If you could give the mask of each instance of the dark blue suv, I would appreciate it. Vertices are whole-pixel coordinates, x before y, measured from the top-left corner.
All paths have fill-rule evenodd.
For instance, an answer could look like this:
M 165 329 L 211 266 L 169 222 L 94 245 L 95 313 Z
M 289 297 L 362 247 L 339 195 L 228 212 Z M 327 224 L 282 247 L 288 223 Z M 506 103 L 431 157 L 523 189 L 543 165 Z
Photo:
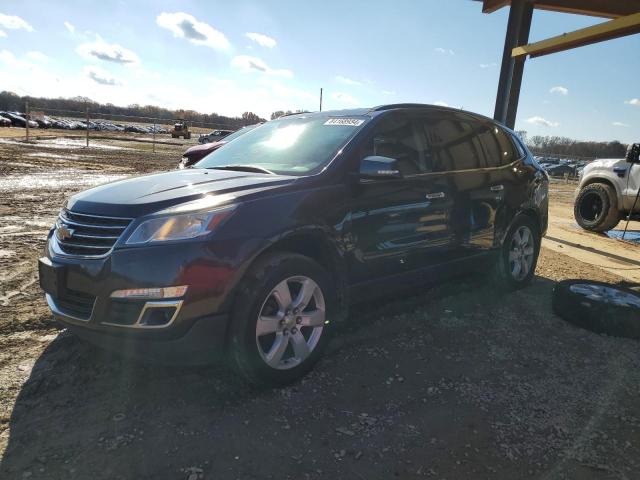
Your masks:
M 133 178 L 97 187 L 71 197 L 50 234 L 45 255 L 39 262 L 41 284 L 56 319 L 78 335 L 101 346 L 133 356 L 171 362 L 204 363 L 222 355 L 253 382 L 283 384 L 304 375 L 320 357 L 336 320 L 343 319 L 348 303 L 477 269 L 489 273 L 496 284 L 511 290 L 527 284 L 533 276 L 543 234 L 547 229 L 548 179 L 521 141 L 509 130 L 489 118 L 459 110 L 416 104 L 397 104 L 367 109 L 299 114 L 267 122 L 211 153 L 192 168 Z

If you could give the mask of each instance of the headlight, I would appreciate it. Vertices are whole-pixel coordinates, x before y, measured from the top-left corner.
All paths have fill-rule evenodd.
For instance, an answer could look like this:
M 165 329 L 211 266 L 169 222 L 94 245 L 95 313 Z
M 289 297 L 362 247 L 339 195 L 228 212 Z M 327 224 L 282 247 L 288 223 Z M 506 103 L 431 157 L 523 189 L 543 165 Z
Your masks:
M 191 213 L 158 217 L 145 221 L 138 226 L 131 236 L 127 239 L 126 244 L 130 245 L 135 244 L 143 244 L 151 242 L 155 242 L 181 240 L 194 238 L 205 235 L 210 233 L 227 218 L 233 213 L 235 206 L 224 208 L 206 212 L 195 212 Z

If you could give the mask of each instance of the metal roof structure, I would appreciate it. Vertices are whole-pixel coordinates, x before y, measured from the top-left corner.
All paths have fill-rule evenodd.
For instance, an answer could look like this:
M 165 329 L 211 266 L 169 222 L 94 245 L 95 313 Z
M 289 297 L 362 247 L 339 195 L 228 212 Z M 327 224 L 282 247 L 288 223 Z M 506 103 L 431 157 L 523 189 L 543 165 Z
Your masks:
M 533 58 L 638 33 L 640 33 L 640 0 L 473 0 L 482 3 L 482 12 L 491 13 L 508 6 L 510 9 L 497 96 L 494 118 L 510 127 L 514 128 L 525 61 L 527 57 Z M 612 19 L 602 23 L 530 44 L 528 41 L 533 13 L 535 9 L 585 15 Z
M 546 10 L 565 13 L 569 13 L 608 18 L 616 18 L 636 13 L 640 11 L 640 0 L 539 0 L 535 2 L 535 9 Z M 492 13 L 501 8 L 511 5 L 511 0 L 474 0 L 483 2 L 483 13 Z

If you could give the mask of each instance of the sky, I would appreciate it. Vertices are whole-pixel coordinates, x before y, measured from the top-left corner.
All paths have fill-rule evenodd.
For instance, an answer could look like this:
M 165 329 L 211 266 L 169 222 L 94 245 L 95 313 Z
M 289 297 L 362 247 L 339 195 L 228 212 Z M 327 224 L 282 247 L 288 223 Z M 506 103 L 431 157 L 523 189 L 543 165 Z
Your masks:
M 3 0 L 0 6 L 0 89 L 24 95 L 52 97 L 86 96 L 94 100 L 118 105 L 147 104 L 235 116 L 250 110 L 266 118 L 275 110 L 318 109 L 320 87 L 324 89 L 323 110 L 408 102 L 443 104 L 492 116 L 508 12 L 506 8 L 489 15 L 481 14 L 481 3 L 468 0 L 318 1 L 280 0 L 188 1 L 72 1 Z M 640 140 L 640 34 L 527 61 L 516 127 L 533 135 L 560 135 L 583 140 L 632 142 Z M 585 16 L 535 11 L 530 38 L 531 42 L 605 21 Z

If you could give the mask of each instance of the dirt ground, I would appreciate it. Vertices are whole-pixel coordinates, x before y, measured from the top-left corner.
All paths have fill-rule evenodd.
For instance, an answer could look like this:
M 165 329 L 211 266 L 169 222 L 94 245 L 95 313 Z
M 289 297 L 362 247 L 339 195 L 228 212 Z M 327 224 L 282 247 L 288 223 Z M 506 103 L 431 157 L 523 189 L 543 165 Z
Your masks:
M 551 190 L 551 223 L 532 286 L 508 295 L 497 294 L 480 276 L 465 278 L 398 298 L 384 298 L 376 304 L 353 306 L 347 323 L 337 327 L 326 356 L 304 380 L 288 388 L 264 391 L 251 390 L 223 366 L 192 369 L 133 364 L 91 347 L 54 325 L 36 280 L 36 260 L 43 250 L 44 238 L 66 196 L 113 178 L 174 167 L 184 147 L 162 145 L 154 155 L 147 144 L 101 141 L 86 150 L 76 140 L 50 139 L 31 146 L 0 139 L 0 479 L 256 479 L 260 478 L 329 479 L 447 478 L 640 479 L 640 351 L 636 341 L 596 335 L 565 323 L 551 312 L 550 295 L 555 280 L 581 278 L 613 282 L 632 281 L 639 269 L 637 245 L 579 231 L 571 218 L 572 185 L 553 183 Z

